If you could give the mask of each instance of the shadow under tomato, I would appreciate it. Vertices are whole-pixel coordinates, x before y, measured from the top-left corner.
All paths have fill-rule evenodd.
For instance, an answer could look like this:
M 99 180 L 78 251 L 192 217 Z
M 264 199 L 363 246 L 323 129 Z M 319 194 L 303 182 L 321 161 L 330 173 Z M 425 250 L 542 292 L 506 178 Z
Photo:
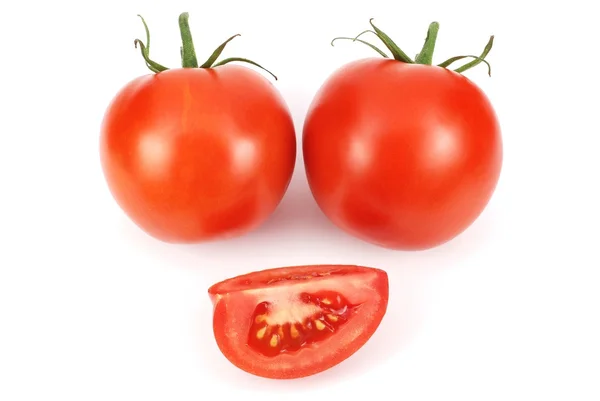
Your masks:
M 485 248 L 494 238 L 499 231 L 499 219 L 494 208 L 490 208 L 489 210 L 485 210 L 468 228 L 451 240 L 437 247 L 421 252 L 425 257 L 423 258 L 426 263 L 428 259 L 434 259 L 440 268 L 453 265 L 445 262 L 449 259 L 456 263 L 460 263 L 465 258 L 473 254 L 474 251 L 478 251 Z
M 301 230 L 309 232 L 318 232 L 320 235 L 324 233 L 334 235 L 339 234 L 339 229 L 331 223 L 319 208 L 311 192 L 303 172 L 296 172 L 285 195 L 280 203 L 271 216 L 256 230 L 251 235 L 255 233 L 259 235 L 274 233 L 284 233 L 288 230 L 296 231 Z

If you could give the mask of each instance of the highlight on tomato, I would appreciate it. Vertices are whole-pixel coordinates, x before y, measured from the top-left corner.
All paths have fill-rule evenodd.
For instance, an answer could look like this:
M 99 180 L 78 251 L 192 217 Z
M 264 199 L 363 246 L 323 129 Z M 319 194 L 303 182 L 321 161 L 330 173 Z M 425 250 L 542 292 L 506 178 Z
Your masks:
M 372 336 L 379 326 L 386 312 L 389 292 L 388 277 L 384 270 L 369 267 L 346 265 L 311 265 L 274 268 L 255 272 L 228 279 L 210 287 L 209 294 L 214 306 L 213 329 L 216 342 L 221 352 L 233 365 L 253 375 L 274 379 L 293 379 L 313 375 L 329 369 L 347 359 L 362 347 Z
M 107 108 L 101 128 L 100 153 L 102 168 L 109 189 L 117 203 L 133 222 L 149 235 L 166 242 L 189 243 L 239 236 L 261 225 L 277 207 L 287 190 L 294 168 L 296 156 L 296 142 L 295 131 L 288 107 L 270 80 L 257 71 L 243 65 L 252 65 L 270 73 L 256 62 L 236 56 L 217 61 L 226 46 L 237 34 L 224 41 L 203 63 L 198 63 L 188 20 L 188 13 L 182 13 L 179 18 L 182 43 L 180 51 L 182 67 L 171 69 L 150 59 L 150 35 L 146 22 L 142 19 L 146 33 L 146 43 L 138 39 L 135 43 L 151 73 L 132 80 L 118 92 Z
M 401 250 L 423 250 L 443 244 L 465 231 L 486 208 L 496 188 L 500 175 L 503 157 L 500 125 L 491 103 L 483 91 L 461 73 L 481 64 L 486 65 L 491 76 L 491 67 L 485 59 L 494 44 L 492 35 L 480 56 L 465 55 L 453 57 L 434 66 L 432 60 L 439 28 L 437 21 L 431 24 L 421 51 L 413 60 L 385 33 L 371 21 L 371 28 L 355 37 L 340 37 L 333 40 L 346 39 L 369 46 L 382 56 L 353 61 L 333 72 L 317 92 L 307 114 L 303 130 L 303 152 L 306 174 L 311 191 L 319 207 L 332 222 L 349 234 L 382 247 Z M 385 45 L 392 57 L 373 44 L 360 38 L 366 34 L 371 34 Z M 466 59 L 472 60 L 453 70 L 449 66 Z

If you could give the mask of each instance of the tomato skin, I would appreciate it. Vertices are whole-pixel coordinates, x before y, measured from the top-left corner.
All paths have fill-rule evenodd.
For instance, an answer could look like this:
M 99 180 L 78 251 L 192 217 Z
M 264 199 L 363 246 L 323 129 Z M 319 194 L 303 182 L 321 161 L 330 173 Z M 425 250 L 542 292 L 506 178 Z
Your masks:
M 140 77 L 127 84 L 114 98 L 105 114 L 100 137 L 100 154 L 103 171 L 111 193 L 124 212 L 146 233 L 165 242 L 190 243 L 231 237 L 243 234 L 259 226 L 275 209 L 286 192 L 294 169 L 296 154 L 296 140 L 293 122 L 286 104 L 267 78 L 244 66 L 229 64 L 212 69 L 194 68 L 180 68 Z
M 215 284 L 208 291 L 214 307 L 213 322 L 213 329 L 216 342 L 223 355 L 234 365 L 250 374 L 271 379 L 295 379 L 318 374 L 339 364 L 350 357 L 368 341 L 378 328 L 386 312 L 389 295 L 389 286 L 387 274 L 382 270 L 369 267 L 346 265 L 309 265 L 269 269 L 244 275 Z M 326 340 L 306 347 L 297 352 L 283 353 L 275 357 L 267 357 L 255 351 L 247 342 L 247 334 L 253 322 L 252 313 L 256 305 L 264 301 L 296 305 L 298 294 L 303 291 L 322 291 L 340 293 L 352 303 L 361 304 L 359 309 L 346 324 Z M 311 280 L 292 280 L 266 284 L 262 281 L 266 278 L 325 272 L 331 270 L 341 272 L 334 275 Z
M 440 245 L 457 236 L 473 223 L 487 205 L 493 194 L 500 176 L 503 156 L 500 126 L 491 104 L 483 92 L 463 75 L 439 67 L 404 63 L 389 59 L 371 58 L 352 62 L 335 71 L 318 91 L 308 111 L 303 131 L 303 155 L 308 182 L 316 202 L 327 217 L 339 227 L 354 236 L 383 247 L 401 250 L 422 250 Z

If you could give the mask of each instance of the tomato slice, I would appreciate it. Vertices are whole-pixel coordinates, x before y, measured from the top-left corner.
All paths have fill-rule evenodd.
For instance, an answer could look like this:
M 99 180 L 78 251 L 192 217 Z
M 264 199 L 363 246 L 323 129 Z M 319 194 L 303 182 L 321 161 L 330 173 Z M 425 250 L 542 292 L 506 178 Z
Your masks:
M 253 375 L 275 379 L 290 379 L 304 377 L 324 371 L 342 362 L 353 354 L 369 340 L 380 324 L 386 312 L 389 292 L 388 277 L 384 271 L 369 267 L 346 265 L 314 265 L 285 267 L 264 270 L 235 277 L 213 285 L 208 291 L 214 306 L 213 329 L 218 347 L 226 358 L 237 367 Z

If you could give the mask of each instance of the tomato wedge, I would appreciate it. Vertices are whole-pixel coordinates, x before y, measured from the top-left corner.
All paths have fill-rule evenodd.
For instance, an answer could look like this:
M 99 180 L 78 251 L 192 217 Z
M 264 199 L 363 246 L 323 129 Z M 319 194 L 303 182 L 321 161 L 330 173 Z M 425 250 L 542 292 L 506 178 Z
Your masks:
M 389 292 L 388 277 L 385 271 L 369 267 L 346 265 L 314 265 L 275 268 L 255 272 L 228 279 L 210 287 L 209 294 L 214 306 L 213 327 L 215 338 L 220 350 L 229 361 L 239 368 L 253 375 L 275 379 L 291 379 L 305 377 L 322 372 L 340 363 L 356 352 L 369 340 L 380 324 L 386 312 Z

